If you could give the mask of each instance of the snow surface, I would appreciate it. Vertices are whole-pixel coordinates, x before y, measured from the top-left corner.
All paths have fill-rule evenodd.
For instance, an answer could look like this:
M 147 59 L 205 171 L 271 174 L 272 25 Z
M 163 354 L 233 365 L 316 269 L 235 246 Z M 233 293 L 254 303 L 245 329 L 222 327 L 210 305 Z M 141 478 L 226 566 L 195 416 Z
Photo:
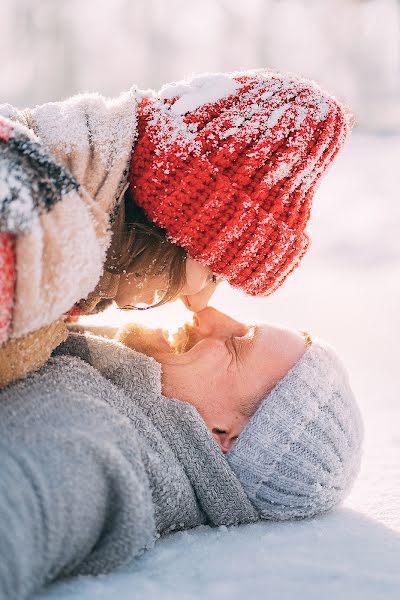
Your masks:
M 321 183 L 313 209 L 312 246 L 302 265 L 275 294 L 265 299 L 247 298 L 221 284 L 213 300 L 215 306 L 245 320 L 266 320 L 297 328 L 305 328 L 335 345 L 349 367 L 366 426 L 366 439 L 362 470 L 352 492 L 341 508 L 312 520 L 282 523 L 265 522 L 239 527 L 212 529 L 205 527 L 169 535 L 133 564 L 114 574 L 95 578 L 85 577 L 53 585 L 34 600 L 188 600 L 192 599 L 219 600 L 253 597 L 271 600 L 307 599 L 396 600 L 400 595 L 400 423 L 399 383 L 400 284 L 399 279 L 400 249 L 400 208 L 397 179 L 400 136 L 378 136 L 356 132 Z M 145 323 L 175 326 L 189 315 L 179 303 L 133 316 Z M 114 324 L 125 322 L 130 315 L 110 310 L 107 317 Z M 89 322 L 99 322 L 100 316 L 88 318 Z

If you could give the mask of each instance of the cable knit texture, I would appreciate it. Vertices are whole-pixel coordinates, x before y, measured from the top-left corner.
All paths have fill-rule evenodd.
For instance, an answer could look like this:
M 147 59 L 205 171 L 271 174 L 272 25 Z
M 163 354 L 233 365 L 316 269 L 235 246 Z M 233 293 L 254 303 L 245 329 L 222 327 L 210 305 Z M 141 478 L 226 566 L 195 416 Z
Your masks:
M 296 76 L 263 70 L 240 73 L 201 75 L 185 81 L 167 85 L 151 97 L 144 98 L 138 105 L 138 140 L 132 155 L 130 178 L 134 200 L 144 209 L 150 219 L 166 229 L 170 239 L 186 249 L 191 257 L 209 266 L 212 271 L 249 294 L 258 295 L 272 293 L 299 263 L 308 246 L 306 226 L 310 216 L 311 203 L 317 182 L 334 158 L 351 128 L 351 116 L 341 103 L 313 82 Z
M 350 386 L 347 372 L 333 349 L 325 343 L 316 341 L 312 343 L 300 360 L 266 397 L 227 456 L 227 460 L 240 480 L 248 496 L 263 518 L 284 520 L 294 518 L 309 517 L 328 510 L 340 502 L 348 494 L 360 467 L 363 430 L 361 415 Z

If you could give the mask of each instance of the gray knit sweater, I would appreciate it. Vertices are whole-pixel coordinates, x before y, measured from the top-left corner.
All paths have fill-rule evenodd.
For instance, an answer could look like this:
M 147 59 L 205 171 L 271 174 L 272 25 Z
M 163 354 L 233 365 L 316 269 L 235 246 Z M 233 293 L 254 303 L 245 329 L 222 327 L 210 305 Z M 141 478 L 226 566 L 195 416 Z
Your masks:
M 23 600 L 55 578 L 75 574 L 96 574 L 109 571 L 125 563 L 152 545 L 158 534 L 208 523 L 213 525 L 243 523 L 256 520 L 258 515 L 198 413 L 191 405 L 161 396 L 161 369 L 156 362 L 117 343 L 89 335 L 72 334 L 43 368 L 0 392 L 0 600 Z

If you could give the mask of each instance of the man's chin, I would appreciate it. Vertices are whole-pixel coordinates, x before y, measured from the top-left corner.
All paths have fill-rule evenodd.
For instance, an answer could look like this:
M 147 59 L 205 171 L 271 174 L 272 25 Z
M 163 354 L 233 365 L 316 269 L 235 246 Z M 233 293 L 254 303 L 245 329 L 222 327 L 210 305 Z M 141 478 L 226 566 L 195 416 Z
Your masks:
M 176 333 L 172 335 L 171 347 L 176 354 L 181 354 L 187 352 L 199 341 L 196 335 L 195 330 L 191 324 L 187 323 L 180 327 Z
M 116 340 L 137 351 L 157 359 L 161 355 L 168 353 L 173 353 L 174 351 L 168 340 L 168 332 L 164 331 L 161 329 L 152 329 L 139 324 L 131 323 L 120 328 L 115 335 Z
M 166 354 L 181 354 L 191 349 L 197 342 L 194 328 L 188 323 L 179 328 L 177 332 L 170 336 L 168 331 L 160 329 L 154 329 L 146 327 L 140 324 L 130 323 L 120 328 L 115 335 L 116 340 L 137 351 L 157 359 Z

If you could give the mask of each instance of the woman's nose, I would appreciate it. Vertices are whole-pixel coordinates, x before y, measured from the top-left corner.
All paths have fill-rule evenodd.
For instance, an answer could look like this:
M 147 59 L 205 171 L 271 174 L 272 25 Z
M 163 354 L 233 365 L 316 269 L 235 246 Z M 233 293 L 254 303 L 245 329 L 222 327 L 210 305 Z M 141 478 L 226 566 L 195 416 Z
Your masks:
M 180 297 L 183 302 L 188 309 L 195 313 L 200 311 L 207 307 L 208 302 L 214 293 L 218 283 L 212 283 L 205 287 L 199 292 L 195 294 L 187 295 L 181 294 Z
M 221 338 L 233 336 L 241 337 L 247 333 L 248 327 L 225 314 L 218 311 L 212 307 L 208 307 L 194 314 L 193 321 L 193 325 L 201 335 L 209 337 L 221 337 Z

